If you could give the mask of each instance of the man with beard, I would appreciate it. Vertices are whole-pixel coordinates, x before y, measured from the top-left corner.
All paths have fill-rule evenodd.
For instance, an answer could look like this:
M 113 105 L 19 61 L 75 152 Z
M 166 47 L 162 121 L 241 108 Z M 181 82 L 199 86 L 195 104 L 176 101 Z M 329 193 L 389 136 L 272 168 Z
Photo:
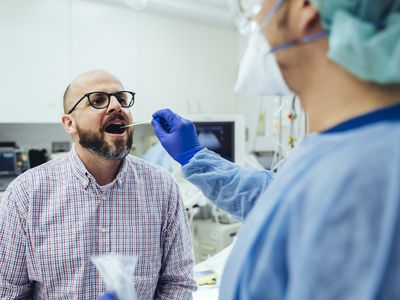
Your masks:
M 125 90 L 118 79 L 105 71 L 92 70 L 77 77 L 68 87 L 64 96 L 64 113 L 62 123 L 66 131 L 71 135 L 74 145 L 69 154 L 25 172 L 9 185 L 0 204 L 0 299 L 97 299 L 107 288 L 89 257 L 111 253 L 136 256 L 137 263 L 133 276 L 133 282 L 139 299 L 191 299 L 195 285 L 192 278 L 193 254 L 190 235 L 178 187 L 171 176 L 165 171 L 128 154 L 131 148 L 133 131 L 131 127 L 127 129 L 121 127 L 132 123 L 132 116 L 129 109 L 134 103 L 134 93 Z

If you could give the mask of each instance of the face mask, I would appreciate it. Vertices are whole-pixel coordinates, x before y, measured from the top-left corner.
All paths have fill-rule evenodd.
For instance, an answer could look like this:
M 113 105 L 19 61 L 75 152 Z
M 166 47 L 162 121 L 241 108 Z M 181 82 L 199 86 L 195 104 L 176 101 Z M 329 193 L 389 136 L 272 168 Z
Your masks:
M 270 46 L 268 42 L 260 31 L 256 31 L 251 35 L 240 65 L 238 76 L 234 91 L 239 94 L 249 96 L 262 96 L 289 95 L 294 94 L 287 85 Z
M 282 0 L 277 0 L 273 6 L 270 12 L 266 15 L 264 19 L 255 31 L 250 37 L 248 45 L 241 62 L 239 69 L 238 77 L 234 91 L 242 95 L 255 96 L 259 96 L 294 95 L 288 86 L 279 67 L 274 53 L 297 45 L 309 43 L 321 39 L 329 34 L 325 31 L 305 37 L 298 41 L 291 42 L 272 48 L 267 40 L 262 33 L 262 29 L 266 27 L 272 17 L 285 2 Z

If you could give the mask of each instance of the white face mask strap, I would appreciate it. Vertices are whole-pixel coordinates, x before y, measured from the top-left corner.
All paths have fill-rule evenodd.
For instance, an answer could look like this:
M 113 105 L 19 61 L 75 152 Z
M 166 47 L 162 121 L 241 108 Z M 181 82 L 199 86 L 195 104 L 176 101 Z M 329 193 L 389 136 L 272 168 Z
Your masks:
M 285 0 L 277 0 L 274 4 L 270 11 L 267 14 L 262 21 L 259 26 L 259 29 L 260 31 L 264 29 L 268 24 L 273 15 L 279 10 L 284 3 Z

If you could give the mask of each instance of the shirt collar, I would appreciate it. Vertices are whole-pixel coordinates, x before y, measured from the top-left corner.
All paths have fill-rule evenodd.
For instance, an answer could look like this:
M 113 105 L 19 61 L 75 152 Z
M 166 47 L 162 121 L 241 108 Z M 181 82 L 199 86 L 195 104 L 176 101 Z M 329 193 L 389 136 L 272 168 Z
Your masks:
M 322 132 L 322 134 L 326 134 L 342 132 L 351 130 L 355 129 L 376 123 L 385 121 L 389 121 L 391 122 L 396 121 L 400 121 L 400 104 L 396 104 L 391 106 L 382 108 L 356 117 L 341 123 L 330 128 Z
M 78 155 L 75 148 L 75 144 L 74 143 L 69 153 L 73 168 L 75 172 L 74 172 L 77 178 L 82 184 L 86 189 L 90 183 L 90 181 L 92 181 L 96 184 L 97 184 L 94 177 L 92 175 L 86 168 L 85 166 Z M 128 166 L 127 162 L 127 158 L 125 157 L 122 162 L 121 168 L 120 169 L 115 179 L 115 181 L 118 185 L 122 185 L 124 181 L 125 177 L 127 173 Z

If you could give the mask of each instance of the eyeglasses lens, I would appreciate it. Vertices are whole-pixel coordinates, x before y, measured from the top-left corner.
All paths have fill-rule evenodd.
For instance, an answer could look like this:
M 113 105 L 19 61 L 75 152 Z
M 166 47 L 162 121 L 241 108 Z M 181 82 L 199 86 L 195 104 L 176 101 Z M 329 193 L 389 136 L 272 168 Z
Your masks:
M 131 106 L 130 104 L 133 99 L 133 95 L 127 92 L 119 92 L 115 94 L 115 96 L 121 105 L 123 107 L 127 107 Z
M 97 93 L 93 93 L 89 95 L 89 100 L 93 107 L 98 108 L 103 108 L 107 106 L 108 104 L 108 96 L 106 93 L 102 93 L 98 92 Z

